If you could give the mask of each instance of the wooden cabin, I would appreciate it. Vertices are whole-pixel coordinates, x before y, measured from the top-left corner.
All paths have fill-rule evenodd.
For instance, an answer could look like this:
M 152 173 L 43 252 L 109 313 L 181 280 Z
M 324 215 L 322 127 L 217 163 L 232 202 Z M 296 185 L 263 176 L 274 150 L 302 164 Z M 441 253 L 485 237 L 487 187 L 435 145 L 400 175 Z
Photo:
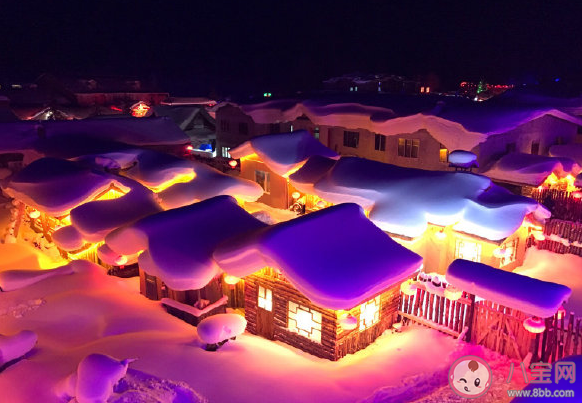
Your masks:
M 370 344 L 397 320 L 401 283 L 415 275 L 422 265 L 422 258 L 398 244 L 366 218 L 362 209 L 357 205 L 349 203 L 338 205 L 271 226 L 252 233 L 247 233 L 221 245 L 214 253 L 215 260 L 228 275 L 242 278 L 244 282 L 244 307 L 248 331 L 268 339 L 281 341 L 319 357 L 334 360 L 363 349 Z M 304 242 L 309 237 L 313 242 Z

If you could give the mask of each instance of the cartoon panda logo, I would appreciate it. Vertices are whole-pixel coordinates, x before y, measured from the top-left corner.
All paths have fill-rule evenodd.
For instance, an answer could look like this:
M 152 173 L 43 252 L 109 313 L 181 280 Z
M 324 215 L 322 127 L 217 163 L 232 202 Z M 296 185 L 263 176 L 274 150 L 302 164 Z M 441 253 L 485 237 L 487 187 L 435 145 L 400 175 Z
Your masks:
M 463 356 L 456 360 L 452 365 L 449 371 L 449 383 L 453 391 L 458 395 L 465 398 L 477 398 L 482 396 L 487 392 L 491 385 L 492 377 L 492 372 L 490 367 L 485 360 L 477 356 Z

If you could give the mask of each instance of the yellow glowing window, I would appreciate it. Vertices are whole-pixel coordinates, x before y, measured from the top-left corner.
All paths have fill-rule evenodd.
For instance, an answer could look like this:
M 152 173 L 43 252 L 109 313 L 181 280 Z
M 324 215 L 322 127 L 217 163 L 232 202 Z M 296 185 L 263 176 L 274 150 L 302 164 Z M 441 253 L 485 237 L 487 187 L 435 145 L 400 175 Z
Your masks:
M 272 311 L 272 291 L 261 286 L 259 286 L 258 289 L 258 307 L 268 311 Z
M 500 267 L 505 266 L 515 261 L 517 256 L 518 240 L 517 238 L 510 242 L 501 246 L 501 249 L 505 252 L 503 256 L 500 260 Z
M 379 322 L 380 314 L 380 296 L 378 296 L 373 299 L 366 302 L 360 306 L 360 321 L 359 330 L 362 331 L 367 329 Z
M 439 161 L 444 163 L 448 162 L 448 149 L 442 144 L 440 144 L 439 155 Z
M 311 309 L 305 306 L 289 301 L 288 318 L 288 330 L 298 334 L 311 340 L 318 343 L 321 343 L 322 315 L 320 312 Z
M 475 262 L 480 262 L 481 258 L 481 245 L 476 243 L 467 241 L 465 240 L 457 239 L 456 242 L 455 254 L 455 258 L 463 259 Z

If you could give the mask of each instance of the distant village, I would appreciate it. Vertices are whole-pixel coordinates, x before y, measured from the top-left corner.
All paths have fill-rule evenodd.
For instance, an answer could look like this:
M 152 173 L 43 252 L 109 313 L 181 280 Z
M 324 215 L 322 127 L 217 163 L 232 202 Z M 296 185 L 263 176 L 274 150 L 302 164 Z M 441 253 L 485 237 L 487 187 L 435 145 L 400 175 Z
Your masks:
M 0 231 L 3 245 L 24 243 L 64 266 L 83 260 L 98 265 L 111 277 L 138 278 L 141 297 L 160 302 L 167 312 L 204 331 L 214 319 L 221 318 L 222 333 L 205 335 L 205 349 L 218 350 L 245 330 L 270 342 L 275 340 L 331 362 L 367 348 L 387 330 L 397 333 L 414 323 L 489 349 L 515 360 L 554 362 L 582 351 L 580 323 L 582 314 L 571 301 L 582 290 L 562 275 L 534 277 L 519 272 L 531 248 L 557 255 L 582 255 L 582 98 L 551 97 L 511 85 L 462 82 L 454 94 L 437 93 L 429 80 L 414 80 L 392 75 L 348 75 L 325 80 L 324 90 L 287 97 L 266 93 L 252 100 L 175 97 L 141 81 L 104 78 L 62 79 L 45 73 L 32 84 L 3 84 L 0 97 L 0 184 L 5 213 Z M 22 277 L 0 274 L 0 289 L 7 293 L 23 286 Z M 50 269 L 24 282 L 28 285 L 52 275 Z

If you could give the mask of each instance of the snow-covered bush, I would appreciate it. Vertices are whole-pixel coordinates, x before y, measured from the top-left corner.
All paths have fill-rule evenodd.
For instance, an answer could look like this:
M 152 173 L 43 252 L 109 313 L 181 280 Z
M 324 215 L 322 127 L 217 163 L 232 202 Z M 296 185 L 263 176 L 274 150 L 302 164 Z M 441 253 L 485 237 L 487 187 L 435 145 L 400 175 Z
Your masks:
M 207 344 L 207 350 L 214 350 L 224 343 L 229 339 L 233 339 L 244 332 L 247 322 L 245 318 L 239 314 L 229 313 L 219 314 L 208 317 L 201 321 L 197 328 L 199 337 L 203 342 Z
M 37 334 L 28 330 L 24 330 L 11 336 L 0 335 L 0 367 L 7 363 L 23 356 L 34 348 L 37 342 Z

